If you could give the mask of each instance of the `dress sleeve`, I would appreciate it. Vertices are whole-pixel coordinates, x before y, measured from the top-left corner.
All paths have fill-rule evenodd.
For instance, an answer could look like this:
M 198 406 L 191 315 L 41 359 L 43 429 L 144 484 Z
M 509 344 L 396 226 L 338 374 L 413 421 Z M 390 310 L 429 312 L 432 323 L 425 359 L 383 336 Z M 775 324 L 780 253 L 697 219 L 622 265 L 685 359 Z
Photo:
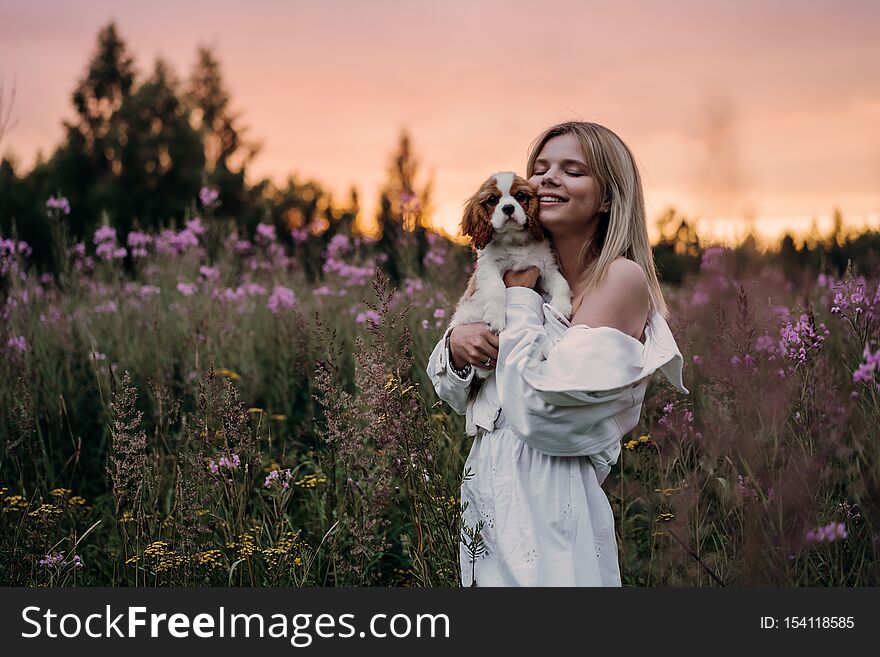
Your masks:
M 506 290 L 506 325 L 499 337 L 499 355 L 495 373 L 502 409 L 509 426 L 530 446 L 543 453 L 556 456 L 589 456 L 615 462 L 621 435 L 636 425 L 626 426 L 634 416 L 637 423 L 644 392 L 643 382 L 659 368 L 682 392 L 688 392 L 681 383 L 682 355 L 665 340 L 663 344 L 649 340 L 646 344 L 612 327 L 571 326 L 556 344 L 551 341 L 544 327 L 543 300 L 536 291 L 523 287 L 511 287 Z M 624 426 L 617 420 L 625 416 Z
M 435 347 L 428 361 L 427 371 L 439 398 L 447 402 L 458 415 L 465 415 L 467 408 L 469 389 L 474 376 L 474 367 L 470 368 L 466 378 L 461 378 L 450 367 L 451 358 L 446 340 L 451 328 L 447 328 L 443 335 Z

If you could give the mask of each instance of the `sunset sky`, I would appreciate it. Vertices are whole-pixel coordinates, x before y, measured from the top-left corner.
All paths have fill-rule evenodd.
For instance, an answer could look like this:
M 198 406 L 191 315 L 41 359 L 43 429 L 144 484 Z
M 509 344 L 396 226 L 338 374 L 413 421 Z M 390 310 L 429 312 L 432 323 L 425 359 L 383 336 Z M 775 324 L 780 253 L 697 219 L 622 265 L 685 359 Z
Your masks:
M 880 7 L 877 1 L 797 2 L 582 2 L 329 0 L 318 1 L 60 2 L 0 0 L 0 76 L 7 93 L 15 83 L 14 128 L 0 145 L 0 152 L 14 155 L 21 171 L 30 167 L 40 149 L 47 157 L 63 138 L 62 119 L 72 119 L 71 94 L 94 52 L 98 30 L 112 19 L 133 54 L 142 80 L 160 55 L 183 77 L 190 75 L 198 44 L 212 46 L 222 65 L 233 106 L 263 149 L 251 167 L 251 181 L 266 175 L 281 183 L 290 174 L 319 181 L 342 201 L 353 184 L 358 189 L 364 214 L 372 218 L 380 186 L 402 127 L 410 132 L 424 178 L 434 177 L 435 224 L 455 234 L 463 202 L 491 172 L 501 170 L 524 171 L 528 145 L 543 128 L 565 119 L 598 121 L 614 130 L 630 145 L 643 169 L 651 232 L 657 214 L 670 205 L 700 219 L 701 236 L 730 238 L 743 233 L 749 216 L 761 235 L 773 239 L 785 229 L 805 232 L 814 216 L 825 231 L 832 210 L 838 206 L 851 226 L 880 226 Z

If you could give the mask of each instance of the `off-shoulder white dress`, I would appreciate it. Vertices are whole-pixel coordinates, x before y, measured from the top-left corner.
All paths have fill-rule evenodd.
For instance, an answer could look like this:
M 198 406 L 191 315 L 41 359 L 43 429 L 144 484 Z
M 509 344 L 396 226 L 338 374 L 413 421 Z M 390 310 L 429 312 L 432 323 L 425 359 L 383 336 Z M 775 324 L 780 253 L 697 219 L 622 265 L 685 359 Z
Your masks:
M 441 340 L 427 364 L 436 390 L 459 414 L 466 411 L 475 436 L 464 470 L 473 474 L 462 483 L 463 524 L 474 529 L 482 521 L 482 553 L 474 559 L 465 535 L 459 547 L 462 586 L 621 586 L 613 513 L 601 484 L 620 455 L 620 438 L 637 424 L 648 380 L 658 368 L 681 391 L 687 393 L 681 378 L 683 360 L 666 322 L 659 313 L 652 313 L 645 330 L 645 343 L 610 327 L 572 326 L 534 291 L 522 286 L 507 289 L 507 327 L 500 333 L 497 369 L 483 384 L 475 399 L 466 400 L 472 374 L 462 380 L 447 367 L 449 354 Z

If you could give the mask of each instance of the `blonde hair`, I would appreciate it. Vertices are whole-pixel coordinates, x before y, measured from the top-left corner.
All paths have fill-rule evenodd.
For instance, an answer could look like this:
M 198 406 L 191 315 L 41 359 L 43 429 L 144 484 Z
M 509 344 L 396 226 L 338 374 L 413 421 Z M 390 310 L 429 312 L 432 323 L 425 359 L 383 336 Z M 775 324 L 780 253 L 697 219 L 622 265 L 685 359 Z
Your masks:
M 547 141 L 559 135 L 573 134 L 580 142 L 590 174 L 596 181 L 601 199 L 610 199 L 610 212 L 599 213 L 599 225 L 593 237 L 585 241 L 578 258 L 578 269 L 581 273 L 580 282 L 586 290 L 603 282 L 612 262 L 622 256 L 639 264 L 645 273 L 649 286 L 652 309 L 668 320 L 668 309 L 660 287 L 651 245 L 648 237 L 644 197 L 640 175 L 634 157 L 626 145 L 615 133 L 601 125 L 587 122 L 572 121 L 554 125 L 543 132 L 531 145 L 527 163 L 527 179 L 532 177 L 536 160 Z

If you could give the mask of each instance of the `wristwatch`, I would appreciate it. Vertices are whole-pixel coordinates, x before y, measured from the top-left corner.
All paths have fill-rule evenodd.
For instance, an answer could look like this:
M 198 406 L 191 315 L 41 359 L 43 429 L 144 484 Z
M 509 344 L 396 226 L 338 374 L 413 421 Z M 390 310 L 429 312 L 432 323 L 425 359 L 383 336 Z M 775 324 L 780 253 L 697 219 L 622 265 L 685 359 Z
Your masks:
M 446 339 L 447 359 L 448 365 L 459 378 L 464 379 L 469 375 L 471 368 L 471 363 L 466 363 L 464 367 L 460 369 L 456 368 L 452 363 L 450 343 L 450 335 L 447 335 Z

